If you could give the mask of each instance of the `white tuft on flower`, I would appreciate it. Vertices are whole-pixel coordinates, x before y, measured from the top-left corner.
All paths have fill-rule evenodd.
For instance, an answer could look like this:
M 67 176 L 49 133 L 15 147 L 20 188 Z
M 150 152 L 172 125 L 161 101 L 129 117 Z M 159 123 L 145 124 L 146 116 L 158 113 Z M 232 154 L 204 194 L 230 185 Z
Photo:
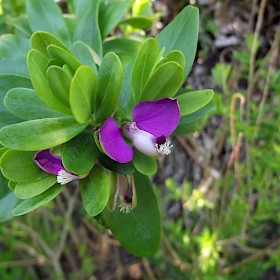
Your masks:
M 171 153 L 171 149 L 173 146 L 171 143 L 171 141 L 167 139 L 165 143 L 163 144 L 157 144 L 156 142 L 155 147 L 157 152 L 161 155 L 168 155 Z
M 128 204 L 129 203 L 121 202 L 123 203 L 119 203 L 121 204 L 117 206 L 120 207 L 120 212 L 127 214 L 131 212 L 132 210 L 132 205 Z
M 74 180 L 79 179 L 80 179 L 80 177 L 76 175 L 70 173 L 62 169 L 58 172 L 57 179 L 57 183 L 61 184 L 62 185 L 66 184 Z

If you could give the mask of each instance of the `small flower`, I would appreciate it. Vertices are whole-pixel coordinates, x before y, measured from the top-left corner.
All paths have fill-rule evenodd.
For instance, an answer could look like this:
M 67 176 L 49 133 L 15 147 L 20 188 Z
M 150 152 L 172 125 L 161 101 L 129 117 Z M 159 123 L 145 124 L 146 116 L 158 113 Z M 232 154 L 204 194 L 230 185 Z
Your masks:
M 38 166 L 43 170 L 48 173 L 52 174 L 57 175 L 57 182 L 62 185 L 66 184 L 74 180 L 84 178 L 85 176 L 76 175 L 69 172 L 63 167 L 62 160 L 61 158 L 55 155 L 51 154 L 50 149 L 45 150 L 37 151 L 33 159 Z
M 106 154 L 113 159 L 121 163 L 125 163 L 131 161 L 134 155 L 132 147 L 128 145 L 123 137 L 123 133 L 139 151 L 149 156 L 156 157 L 170 154 L 172 145 L 170 140 L 168 138 L 174 131 L 179 123 L 180 115 L 180 110 L 177 99 L 167 98 L 157 100 L 140 102 L 133 108 L 132 115 L 132 122 L 125 122 L 120 128 L 113 118 L 108 118 L 104 123 L 100 130 L 100 142 Z
M 132 175 L 127 175 L 117 174 L 117 183 L 116 181 L 117 187 L 116 192 L 114 198 L 114 207 L 113 211 L 117 205 L 120 209 L 120 212 L 127 214 L 131 212 L 136 205 L 137 201 L 136 200 L 136 192 L 135 188 L 134 179 Z

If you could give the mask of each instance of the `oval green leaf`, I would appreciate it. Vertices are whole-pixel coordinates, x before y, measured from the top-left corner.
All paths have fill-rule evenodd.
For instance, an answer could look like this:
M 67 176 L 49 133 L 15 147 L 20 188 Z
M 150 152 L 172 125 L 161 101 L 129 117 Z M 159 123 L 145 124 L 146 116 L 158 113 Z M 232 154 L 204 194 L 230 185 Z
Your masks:
M 180 108 L 180 112 L 181 116 L 183 116 L 191 114 L 197 111 L 205 106 L 213 99 L 214 95 L 214 91 L 210 89 L 205 89 L 207 90 L 200 90 L 188 92 L 182 94 L 177 97 Z
M 93 110 L 98 84 L 97 76 L 91 67 L 83 65 L 79 67 L 74 76 L 71 83 L 70 90 L 69 99 L 70 105 L 73 115 L 77 122 L 82 123 L 86 123 L 91 117 Z
M 135 173 L 134 176 L 137 195 L 137 205 L 131 212 L 127 214 L 120 212 L 119 208 L 112 212 L 106 209 L 102 213 L 102 217 L 106 225 L 113 233 L 116 239 L 118 239 L 124 248 L 134 255 L 141 257 L 153 254 L 158 250 L 160 244 L 161 232 L 161 224 L 160 213 L 158 203 L 149 178 L 138 173 Z
M 30 0 L 26 0 L 26 9 L 29 23 L 31 28 L 33 32 L 40 30 L 47 31 L 53 34 L 58 37 L 63 41 L 70 42 L 70 33 L 64 21 L 63 15 L 61 10 L 57 4 L 53 1 L 46 1 Z
M 172 62 L 167 62 L 162 65 L 155 70 L 150 77 L 141 95 L 140 99 L 141 101 L 146 100 L 158 99 L 168 97 L 174 97 L 177 92 L 183 83 L 184 77 L 183 69 L 178 63 L 171 61 Z
M 181 51 L 175 50 L 173 50 L 168 53 L 167 54 L 165 57 L 168 61 L 172 61 L 176 62 L 180 65 L 181 65 L 184 70 L 185 66 L 185 59 L 184 55 Z
M 79 41 L 77 41 L 72 45 L 71 50 L 72 52 L 79 61 L 81 64 L 91 66 L 91 68 L 96 72 L 94 73 L 98 73 L 98 71 L 96 65 L 97 63 L 99 66 L 100 62 L 100 58 L 98 56 L 92 48 L 83 42 Z
M 54 66 L 49 67 L 47 70 L 46 76 L 49 83 L 51 89 L 56 98 L 62 103 L 66 106 L 69 107 L 69 94 L 70 86 L 72 78 L 63 68 L 54 65 Z
M 70 66 L 73 71 L 75 71 L 80 65 L 79 61 L 68 51 L 63 48 L 60 47 L 55 45 L 50 45 L 47 47 L 47 51 L 53 59 L 55 59 L 61 62 L 63 63 L 61 64 L 66 64 Z
M 51 58 L 50 57 L 49 53 L 47 51 L 47 47 L 50 45 L 54 45 L 64 49 L 67 51 L 68 51 L 67 47 L 58 39 L 53 35 L 47 32 L 41 31 L 37 31 L 31 36 L 30 43 L 33 49 L 35 49 L 39 51 L 47 57 Z
M 73 138 L 81 132 L 86 128 L 87 124 L 78 124 L 73 118 L 69 117 L 65 117 L 61 118 L 52 118 L 33 120 L 28 121 L 3 127 L 0 131 L 0 142 L 5 146 L 15 150 L 29 151 L 33 151 L 42 150 L 54 147 L 64 143 L 68 141 Z
M 5 196 L 0 199 L 0 223 L 3 223 L 12 219 L 14 216 L 12 213 L 13 208 L 18 204 L 20 200 L 15 196 L 13 192 L 10 192 Z
M 136 57 L 132 73 L 132 83 L 131 85 L 134 98 L 135 102 L 139 102 L 138 101 L 143 90 L 148 80 L 152 70 L 158 59 L 159 53 L 159 49 L 157 40 L 153 38 L 148 38 L 150 39 L 145 40 L 139 49 L 138 53 Z
M 81 175 L 89 173 L 93 167 L 99 156 L 100 152 L 94 140 L 91 132 L 85 131 L 69 141 L 63 145 L 62 156 L 63 166 L 70 172 Z
M 12 212 L 14 216 L 18 216 L 23 215 L 32 211 L 40 207 L 54 199 L 54 198 L 60 194 L 64 187 L 64 185 L 62 186 L 58 184 L 56 184 L 50 188 L 46 191 L 39 195 L 35 197 L 24 200 L 15 207 Z
M 99 71 L 99 78 L 98 89 L 96 97 L 95 108 L 95 116 L 97 123 L 105 121 L 107 118 L 113 114 L 116 108 L 120 94 L 121 89 L 122 85 L 123 75 L 123 69 L 120 60 L 116 54 L 109 52 L 104 57 L 101 64 Z
M 186 78 L 190 71 L 195 58 L 197 46 L 199 29 L 199 13 L 198 8 L 190 5 L 183 9 L 169 25 L 168 25 L 158 34 L 157 38 L 160 48 L 165 48 L 165 54 L 172 50 L 181 50 L 185 57 L 184 78 Z
M 123 20 L 118 24 L 126 24 L 131 26 L 135 28 L 142 29 L 144 30 L 148 28 L 153 24 L 153 20 L 151 18 L 142 16 L 133 16 L 135 17 L 131 17 Z
M 1 170 L 4 176 L 8 179 L 12 181 L 19 182 L 23 182 L 34 181 L 42 179 L 48 176 L 48 174 L 39 168 L 33 159 L 36 153 L 33 152 L 29 152 L 9 150 L 2 156 L 0 162 Z
M 102 41 L 99 26 L 100 26 L 98 21 L 99 19 L 98 12 L 99 14 L 99 8 L 100 0 L 91 1 L 93 0 L 84 0 L 82 1 L 74 1 L 74 5 L 76 25 L 73 36 L 75 41 L 79 40 L 84 42 L 94 49 L 101 58 L 102 56 Z
M 46 105 L 55 110 L 62 113 L 66 114 L 71 115 L 71 110 L 61 103 L 55 96 L 52 91 L 46 78 L 46 72 L 47 68 L 48 60 L 43 54 L 38 51 L 33 49 L 28 54 L 27 61 L 27 65 L 30 76 L 33 86 L 37 93 L 39 97 Z
M 63 115 L 53 110 L 49 107 L 44 104 L 38 97 L 36 93 L 33 89 L 21 88 L 14 88 L 9 91 L 5 97 L 4 104 L 7 110 L 17 117 L 24 120 L 30 120 L 44 118 L 51 118 L 58 117 Z
M 79 181 L 81 193 L 83 204 L 88 215 L 93 217 L 99 214 L 106 206 L 109 199 L 110 191 L 110 179 L 109 174 L 102 166 L 95 165 L 91 172 L 86 178 Z
M 154 158 L 148 156 L 140 152 L 136 149 L 134 149 L 134 153 L 133 164 L 137 171 L 145 175 L 150 176 L 154 175 L 157 170 L 157 160 Z
M 54 185 L 57 181 L 57 179 L 55 175 L 48 174 L 46 177 L 36 181 L 22 182 L 17 184 L 14 190 L 15 195 L 19 198 L 22 199 L 26 199 L 34 197 L 42 193 Z

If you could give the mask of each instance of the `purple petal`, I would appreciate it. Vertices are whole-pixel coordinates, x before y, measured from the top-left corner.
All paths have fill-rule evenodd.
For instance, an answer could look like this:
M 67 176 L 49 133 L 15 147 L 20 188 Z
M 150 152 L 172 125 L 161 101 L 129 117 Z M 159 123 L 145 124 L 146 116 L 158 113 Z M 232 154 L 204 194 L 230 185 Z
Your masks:
M 104 123 L 100 130 L 100 141 L 103 148 L 107 155 L 117 162 L 124 163 L 128 162 L 132 160 L 134 155 L 132 148 L 127 144 L 123 138 L 121 129 L 117 124 L 113 118 L 108 118 Z
M 179 122 L 180 116 L 180 110 L 177 99 L 169 98 L 164 98 L 158 100 L 150 101 L 146 101 L 138 103 L 133 109 L 132 116 L 133 120 L 136 124 L 139 129 L 144 130 L 152 134 L 156 137 L 164 136 L 167 137 L 171 135 L 176 128 Z
M 61 170 L 65 170 L 62 164 L 62 162 L 61 158 L 52 154 L 51 155 L 50 149 L 46 149 L 48 150 L 43 150 L 36 152 L 35 157 L 33 158 L 37 165 L 43 170 L 51 174 L 58 175 L 59 171 Z

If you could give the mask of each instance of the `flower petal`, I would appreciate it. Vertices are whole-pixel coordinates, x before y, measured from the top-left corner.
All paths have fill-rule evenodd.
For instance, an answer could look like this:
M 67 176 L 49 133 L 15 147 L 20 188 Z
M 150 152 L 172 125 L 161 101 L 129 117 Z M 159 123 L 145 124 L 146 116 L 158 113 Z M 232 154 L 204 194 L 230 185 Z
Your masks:
M 100 141 L 103 148 L 107 155 L 117 162 L 124 163 L 128 162 L 132 160 L 134 155 L 132 148 L 127 144 L 123 138 L 121 129 L 117 124 L 113 118 L 108 118 L 104 123 L 100 130 Z
M 45 171 L 51 174 L 58 175 L 59 171 L 61 170 L 65 170 L 62 164 L 62 162 L 61 158 L 52 154 L 51 155 L 50 149 L 46 149 L 48 150 L 43 150 L 36 152 L 36 153 L 33 159 L 40 168 Z
M 139 102 L 133 109 L 132 116 L 133 120 L 136 124 L 139 129 L 144 130 L 152 134 L 156 137 L 165 136 L 166 138 L 171 135 L 176 128 L 179 122 L 180 116 L 180 110 L 177 99 L 171 98 L 164 98 L 158 100 Z
M 146 131 L 138 129 L 134 122 L 125 130 L 125 132 L 126 136 L 130 139 L 132 140 L 133 146 L 134 146 L 141 152 L 149 156 L 155 157 L 159 156 L 159 155 L 156 149 L 156 137 L 155 137 L 150 133 Z

